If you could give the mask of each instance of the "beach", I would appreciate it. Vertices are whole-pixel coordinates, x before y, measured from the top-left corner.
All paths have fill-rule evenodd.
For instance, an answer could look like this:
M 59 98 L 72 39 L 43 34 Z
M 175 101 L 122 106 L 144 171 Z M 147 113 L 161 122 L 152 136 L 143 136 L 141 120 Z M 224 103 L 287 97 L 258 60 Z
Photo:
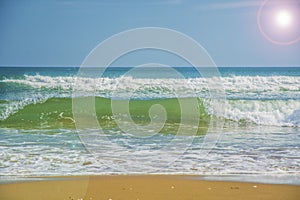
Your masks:
M 40 181 L 34 181 L 20 182 L 0 185 L 0 199 L 8 200 L 13 199 L 33 200 L 38 199 L 96 200 L 101 199 L 105 200 L 126 199 L 137 199 L 141 200 L 154 199 L 211 199 L 209 200 L 234 199 L 252 200 L 254 199 L 275 200 L 279 199 L 290 200 L 296 200 L 300 198 L 300 185 L 263 184 L 240 182 L 208 181 L 199 180 L 196 176 L 176 175 L 105 175 L 103 176 L 78 176 L 66 177 L 44 178 Z

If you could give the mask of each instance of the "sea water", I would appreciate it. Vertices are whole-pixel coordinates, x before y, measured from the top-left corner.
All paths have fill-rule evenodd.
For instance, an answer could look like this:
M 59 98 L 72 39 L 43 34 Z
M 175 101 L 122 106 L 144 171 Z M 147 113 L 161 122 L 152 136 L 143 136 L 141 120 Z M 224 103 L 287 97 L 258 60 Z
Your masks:
M 134 68 L 126 67 L 108 67 L 101 76 L 89 77 L 78 76 L 79 68 L 73 67 L 0 67 L 0 174 L 1 178 L 59 175 L 130 174 L 142 173 L 153 174 L 192 174 L 225 177 L 237 175 L 245 177 L 270 177 L 269 182 L 299 183 L 300 167 L 300 67 L 219 67 L 220 77 L 203 77 L 199 69 L 188 67 L 171 68 L 180 76 L 173 76 L 163 67 L 139 69 L 136 73 L 129 73 Z M 97 121 L 97 126 L 80 128 L 74 114 L 74 98 L 93 99 L 95 113 L 91 113 Z M 223 99 L 215 99 L 209 86 L 219 82 L 224 92 Z M 151 110 L 156 104 L 164 108 L 163 117 L 151 115 Z M 214 105 L 219 105 L 223 108 L 223 112 L 214 112 Z M 187 119 L 183 124 L 182 120 L 184 113 L 183 109 L 187 109 Z M 211 125 L 222 121 L 217 129 Z M 123 114 L 123 107 L 129 108 Z M 191 105 L 198 104 L 194 109 Z

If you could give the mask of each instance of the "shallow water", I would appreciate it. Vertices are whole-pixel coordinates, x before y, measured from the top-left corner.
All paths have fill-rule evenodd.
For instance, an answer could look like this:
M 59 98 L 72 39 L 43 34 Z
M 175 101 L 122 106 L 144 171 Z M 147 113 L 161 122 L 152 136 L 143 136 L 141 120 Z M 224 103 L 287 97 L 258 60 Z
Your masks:
M 294 182 L 300 174 L 300 68 L 220 68 L 221 77 L 202 78 L 193 68 L 177 68 L 182 77 L 175 77 L 164 74 L 164 69 L 144 69 L 134 74 L 125 74 L 132 68 L 112 68 L 105 72 L 104 77 L 76 77 L 77 68 L 0 68 L 0 174 L 2 178 L 55 175 L 118 174 L 148 173 L 157 174 L 192 174 L 223 177 L 238 175 L 244 177 L 270 177 L 270 182 L 276 183 L 284 177 L 285 182 Z M 218 80 L 223 87 L 226 98 L 214 99 L 214 84 Z M 85 99 L 85 105 L 74 109 L 74 90 L 77 98 Z M 95 115 L 91 115 L 89 104 L 95 95 Z M 220 105 L 222 112 L 216 112 L 215 105 Z M 74 89 L 74 81 L 78 87 Z M 119 109 L 112 109 L 111 105 Z M 158 104 L 162 107 L 154 107 Z

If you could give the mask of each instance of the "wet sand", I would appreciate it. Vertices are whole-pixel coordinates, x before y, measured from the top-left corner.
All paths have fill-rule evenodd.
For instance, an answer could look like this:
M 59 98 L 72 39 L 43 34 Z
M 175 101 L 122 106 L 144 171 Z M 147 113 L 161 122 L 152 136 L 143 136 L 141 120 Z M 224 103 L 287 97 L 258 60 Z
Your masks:
M 0 184 L 0 200 L 16 200 L 20 199 L 25 200 L 55 199 L 76 200 L 96 200 L 100 199 L 111 200 L 121 199 L 132 200 L 143 200 L 170 199 L 174 200 L 179 199 L 204 199 L 217 200 L 221 199 L 232 200 L 242 199 L 244 200 L 263 199 L 278 200 L 276 199 L 288 200 L 292 199 L 296 200 L 300 200 L 300 186 L 290 185 L 262 184 L 239 182 L 207 181 L 200 180 L 195 176 L 171 175 L 141 175 L 137 176 L 125 175 L 112 176 L 107 175 L 103 176 L 82 176 L 46 178 L 40 181 L 31 181 L 12 183 Z

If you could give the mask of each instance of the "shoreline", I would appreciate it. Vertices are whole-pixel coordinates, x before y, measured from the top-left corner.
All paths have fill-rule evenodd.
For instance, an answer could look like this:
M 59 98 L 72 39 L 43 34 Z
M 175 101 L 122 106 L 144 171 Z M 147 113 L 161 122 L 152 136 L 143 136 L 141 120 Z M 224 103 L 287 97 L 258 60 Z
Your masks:
M 107 177 L 122 176 L 120 177 L 126 176 L 130 176 L 134 177 L 139 176 L 143 177 L 144 176 L 150 177 L 152 176 L 181 177 L 185 179 L 189 179 L 203 181 L 229 182 L 255 183 L 260 184 L 290 185 L 300 186 L 300 176 L 296 174 L 258 174 L 218 174 L 220 175 L 210 174 L 184 173 L 122 173 L 115 173 L 111 173 L 89 174 L 76 174 L 60 175 L 56 174 L 52 175 L 32 175 L 28 176 L 24 175 L 25 176 L 11 175 L 0 175 L 0 185 L 5 184 L 25 182 L 40 181 L 63 180 L 68 180 L 79 179 L 89 177 L 104 177 L 109 176 Z
M 154 199 L 213 199 L 211 200 L 223 199 L 300 199 L 300 185 L 272 184 L 267 184 L 250 182 L 211 180 L 203 180 L 201 176 L 189 175 L 95 175 L 91 176 L 78 176 L 34 177 L 41 180 L 20 181 L 18 182 L 0 184 L 0 199 L 34 199 L 74 199 L 72 200 L 85 199 L 91 200 L 98 199 Z

